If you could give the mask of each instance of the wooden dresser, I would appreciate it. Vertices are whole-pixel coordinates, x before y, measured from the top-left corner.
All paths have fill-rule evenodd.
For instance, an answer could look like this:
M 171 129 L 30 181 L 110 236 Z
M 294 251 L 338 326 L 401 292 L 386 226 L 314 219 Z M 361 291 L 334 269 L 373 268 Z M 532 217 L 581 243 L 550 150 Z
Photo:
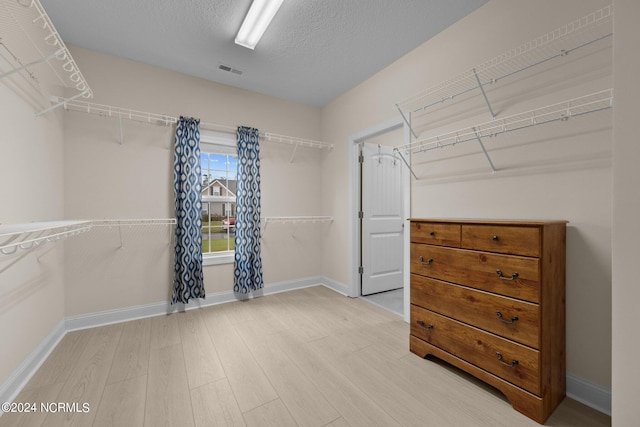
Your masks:
M 410 350 L 421 357 L 431 354 L 473 375 L 501 391 L 516 410 L 540 423 L 544 422 L 565 396 L 565 255 L 566 221 L 515 221 L 411 219 L 411 325 Z

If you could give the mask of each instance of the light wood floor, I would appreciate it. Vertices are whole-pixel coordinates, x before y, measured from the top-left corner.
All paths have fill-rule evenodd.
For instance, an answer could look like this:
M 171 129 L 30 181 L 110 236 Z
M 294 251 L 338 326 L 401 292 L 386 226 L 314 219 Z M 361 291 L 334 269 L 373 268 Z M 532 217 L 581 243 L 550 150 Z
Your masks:
M 15 402 L 73 402 L 90 404 L 88 413 L 26 414 L 6 414 L 0 417 L 0 426 L 177 426 L 181 427 L 237 425 L 256 426 L 456 426 L 538 426 L 534 422 L 513 410 L 501 394 L 471 377 L 441 362 L 421 359 L 408 351 L 409 327 L 397 316 L 361 299 L 351 299 L 319 286 L 250 300 L 68 333 L 18 397 Z M 545 424 L 551 426 L 581 427 L 610 425 L 610 418 L 567 398 Z

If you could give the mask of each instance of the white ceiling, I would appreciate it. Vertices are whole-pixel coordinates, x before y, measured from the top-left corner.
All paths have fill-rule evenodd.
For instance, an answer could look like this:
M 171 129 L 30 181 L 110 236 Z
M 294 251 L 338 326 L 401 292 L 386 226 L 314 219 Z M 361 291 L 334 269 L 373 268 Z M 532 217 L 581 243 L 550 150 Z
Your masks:
M 222 83 L 315 106 L 321 106 L 369 77 L 477 8 L 488 0 L 286 0 L 254 51 L 233 44 L 235 36 L 252 0 L 40 0 L 66 43 L 146 63 Z M 242 75 L 220 70 L 219 65 L 227 65 L 243 71 Z

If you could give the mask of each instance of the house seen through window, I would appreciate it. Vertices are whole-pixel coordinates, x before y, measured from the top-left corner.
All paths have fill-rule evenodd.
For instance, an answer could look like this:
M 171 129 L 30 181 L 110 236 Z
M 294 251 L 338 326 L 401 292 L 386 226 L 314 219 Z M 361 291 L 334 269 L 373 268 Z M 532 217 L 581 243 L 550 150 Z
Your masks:
M 202 249 L 203 255 L 226 255 L 233 254 L 234 249 L 236 201 L 237 165 L 237 157 L 235 143 L 235 138 L 231 135 L 202 133 L 201 138 L 201 178 L 202 188 L 201 192 L 202 208 Z

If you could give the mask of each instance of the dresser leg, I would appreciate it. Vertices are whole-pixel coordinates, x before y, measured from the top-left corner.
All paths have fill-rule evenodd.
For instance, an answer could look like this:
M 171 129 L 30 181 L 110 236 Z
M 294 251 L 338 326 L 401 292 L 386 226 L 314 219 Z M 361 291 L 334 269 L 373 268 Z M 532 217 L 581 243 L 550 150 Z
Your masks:
M 451 354 L 444 351 L 418 338 L 410 336 L 410 351 L 422 358 L 431 355 L 465 371 L 502 392 L 515 410 L 541 424 L 544 423 L 555 408 L 545 408 L 543 399 L 528 392 Z

